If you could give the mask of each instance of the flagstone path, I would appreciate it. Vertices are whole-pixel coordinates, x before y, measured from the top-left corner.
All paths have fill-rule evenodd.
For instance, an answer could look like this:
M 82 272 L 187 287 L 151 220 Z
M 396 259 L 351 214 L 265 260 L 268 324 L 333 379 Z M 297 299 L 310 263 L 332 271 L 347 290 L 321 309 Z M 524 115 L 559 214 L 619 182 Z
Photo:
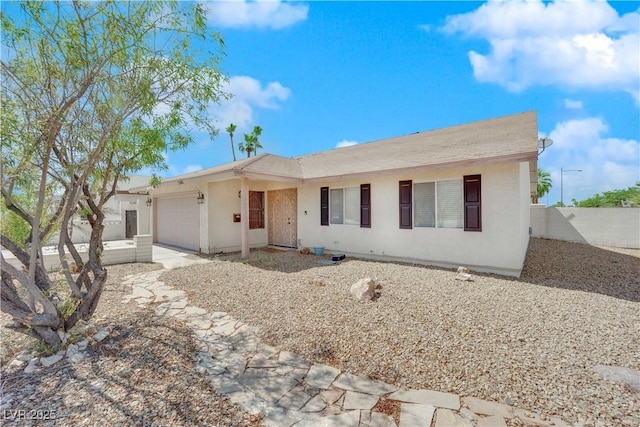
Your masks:
M 256 329 L 223 312 L 210 312 L 190 304 L 185 292 L 166 285 L 157 279 L 167 270 L 158 270 L 125 277 L 124 284 L 132 285 L 132 293 L 124 298 L 123 303 L 134 301 L 141 307 L 156 302 L 155 313 L 159 316 L 173 316 L 186 322 L 198 339 L 200 346 L 195 358 L 197 371 L 204 375 L 217 391 L 226 395 L 244 411 L 264 415 L 262 422 L 265 426 L 327 427 L 398 426 L 391 416 L 374 410 L 380 399 L 397 402 L 400 408 L 399 427 L 431 426 L 435 418 L 435 427 L 505 426 L 508 419 L 517 419 L 522 423 L 533 426 L 569 426 L 564 421 L 553 417 L 543 421 L 540 415 L 499 403 L 430 390 L 403 390 L 393 385 L 344 372 L 330 366 L 311 362 L 292 352 L 282 351 L 260 342 Z

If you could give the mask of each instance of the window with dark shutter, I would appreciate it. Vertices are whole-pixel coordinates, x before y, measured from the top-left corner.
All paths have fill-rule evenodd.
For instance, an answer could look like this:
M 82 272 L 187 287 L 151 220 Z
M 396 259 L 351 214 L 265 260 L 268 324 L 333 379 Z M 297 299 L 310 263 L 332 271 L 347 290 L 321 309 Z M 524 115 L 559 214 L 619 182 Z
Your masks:
M 402 229 L 412 229 L 412 183 L 411 179 L 406 181 L 399 181 L 399 227 Z
M 470 175 L 468 176 L 464 176 L 464 231 L 482 231 L 481 214 L 481 175 Z
M 370 184 L 361 184 L 360 189 L 360 228 L 371 228 L 371 193 L 370 195 L 371 188 Z
M 321 208 L 321 226 L 329 226 L 329 187 L 321 187 L 321 202 L 320 200 Z

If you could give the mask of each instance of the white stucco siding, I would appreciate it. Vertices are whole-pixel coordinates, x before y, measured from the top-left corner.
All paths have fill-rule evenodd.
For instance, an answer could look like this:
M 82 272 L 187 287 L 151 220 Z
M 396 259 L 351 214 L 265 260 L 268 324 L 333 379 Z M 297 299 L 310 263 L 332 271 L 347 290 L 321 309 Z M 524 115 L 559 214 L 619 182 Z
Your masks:
M 110 199 L 105 205 L 108 214 L 104 224 L 102 239 L 104 241 L 122 240 L 126 238 L 125 230 L 126 222 L 126 210 L 137 210 L 137 226 L 138 234 L 150 234 L 151 230 L 150 225 L 150 214 L 151 208 L 146 205 L 146 195 L 133 195 L 117 194 Z M 88 222 L 76 215 L 70 224 L 73 229 L 71 235 L 73 243 L 85 243 L 90 240 L 91 232 L 91 228 Z M 59 238 L 59 233 L 55 232 L 47 241 L 46 244 L 51 245 L 57 245 Z
M 122 217 L 124 222 L 126 218 L 125 212 L 128 210 L 137 210 L 137 235 L 151 234 L 150 221 L 152 207 L 146 205 L 146 200 L 148 196 L 144 195 L 117 195 L 116 197 L 122 202 Z
M 369 256 L 392 257 L 447 266 L 464 265 L 480 271 L 493 271 L 505 274 L 518 275 L 522 266 L 522 248 L 525 247 L 522 214 L 522 190 L 526 186 L 525 195 L 528 199 L 528 173 L 523 183 L 521 166 L 516 163 L 464 169 L 450 170 L 424 174 L 380 177 L 356 181 L 339 181 L 320 184 L 308 184 L 300 187 L 298 194 L 298 236 L 303 246 L 324 246 L 326 250 Z M 407 230 L 399 228 L 399 180 L 410 180 L 414 183 L 456 179 L 462 180 L 463 175 L 481 174 L 482 178 L 482 232 L 466 232 L 462 229 L 428 228 L 415 227 Z M 361 228 L 357 225 L 320 225 L 320 187 L 325 186 L 332 188 L 356 187 L 364 183 L 371 183 L 371 228 Z
M 209 184 L 208 189 L 209 198 L 208 235 L 210 252 L 227 252 L 240 250 L 241 244 L 241 224 L 233 221 L 233 214 L 239 214 L 241 210 L 240 199 L 238 195 L 240 184 L 240 180 L 228 180 Z M 266 228 L 249 230 L 249 247 L 259 247 L 267 245 L 267 232 Z M 266 191 L 272 187 L 263 181 L 249 181 L 250 191 L 265 191 L 265 208 L 267 200 Z M 265 210 L 265 225 L 267 224 L 266 209 Z
M 530 237 L 531 215 L 530 215 L 532 184 L 531 180 L 532 166 L 529 162 L 522 162 L 520 165 L 520 182 L 521 186 L 520 193 L 520 219 L 521 243 L 520 252 L 521 264 L 524 264 L 528 247 Z M 537 175 L 537 170 L 535 172 Z

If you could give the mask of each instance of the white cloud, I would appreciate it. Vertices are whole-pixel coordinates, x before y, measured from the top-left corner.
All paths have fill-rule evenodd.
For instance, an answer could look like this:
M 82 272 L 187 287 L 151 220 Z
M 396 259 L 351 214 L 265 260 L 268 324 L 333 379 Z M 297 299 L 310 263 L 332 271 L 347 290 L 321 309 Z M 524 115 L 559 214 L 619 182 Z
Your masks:
M 572 199 L 582 200 L 602 191 L 626 188 L 635 184 L 640 178 L 640 171 L 638 167 L 640 160 L 640 141 L 605 136 L 608 131 L 608 124 L 601 118 L 592 117 L 578 120 L 571 120 L 558 123 L 548 136 L 555 142 L 540 157 L 540 167 L 551 173 L 553 181 L 552 204 L 560 199 L 561 168 L 568 172 L 563 173 L 564 203 L 569 204 Z
M 458 33 L 487 40 L 491 47 L 488 55 L 472 51 L 468 53 L 477 81 L 496 83 L 511 91 L 518 92 L 534 85 L 554 85 L 562 87 L 621 90 L 629 93 L 640 103 L 640 78 L 638 71 L 640 64 L 640 29 L 637 24 L 640 14 L 637 10 L 621 17 L 607 2 L 571 1 L 561 1 L 545 4 L 538 0 L 521 1 L 490 2 L 469 13 L 450 16 L 442 29 L 449 33 Z
M 583 109 L 583 103 L 580 101 L 567 98 L 568 99 L 564 99 L 564 107 L 567 109 L 575 110 L 579 110 Z
M 358 142 L 350 140 L 342 140 L 336 144 L 336 148 L 340 148 L 345 147 L 356 145 L 358 144 Z
M 291 91 L 278 82 L 270 82 L 265 86 L 259 81 L 251 77 L 245 76 L 236 76 L 229 78 L 228 83 L 224 86 L 223 90 L 233 95 L 229 100 L 222 101 L 220 105 L 211 106 L 211 111 L 222 130 L 232 122 L 238 127 L 238 133 L 248 130 L 253 121 L 254 109 L 258 108 L 265 109 L 276 109 L 280 108 L 282 102 L 289 98 Z
M 273 0 L 264 0 L 252 1 L 240 0 L 238 1 L 213 1 L 206 4 L 208 8 L 207 17 L 208 21 L 215 26 L 226 28 L 261 28 L 280 29 L 291 26 L 299 22 L 307 19 L 308 11 L 308 5 L 297 3 L 291 3 Z

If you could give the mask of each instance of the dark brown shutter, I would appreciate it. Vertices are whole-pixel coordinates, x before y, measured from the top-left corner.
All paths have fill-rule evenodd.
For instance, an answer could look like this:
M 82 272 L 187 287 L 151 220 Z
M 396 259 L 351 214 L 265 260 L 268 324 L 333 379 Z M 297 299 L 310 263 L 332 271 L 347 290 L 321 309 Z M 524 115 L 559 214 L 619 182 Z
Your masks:
M 401 229 L 412 229 L 412 183 L 411 179 L 406 181 L 399 181 L 399 225 Z
M 321 225 L 325 226 L 329 226 L 329 187 L 321 187 L 321 199 L 320 203 L 321 205 Z
M 365 228 L 371 228 L 371 196 L 370 192 L 371 188 L 370 184 L 361 184 L 360 189 L 360 197 L 361 201 L 360 208 L 360 227 Z
M 464 231 L 482 231 L 481 216 L 481 175 L 470 175 L 468 176 L 464 176 Z
M 249 229 L 259 229 L 264 228 L 264 192 L 249 191 Z

